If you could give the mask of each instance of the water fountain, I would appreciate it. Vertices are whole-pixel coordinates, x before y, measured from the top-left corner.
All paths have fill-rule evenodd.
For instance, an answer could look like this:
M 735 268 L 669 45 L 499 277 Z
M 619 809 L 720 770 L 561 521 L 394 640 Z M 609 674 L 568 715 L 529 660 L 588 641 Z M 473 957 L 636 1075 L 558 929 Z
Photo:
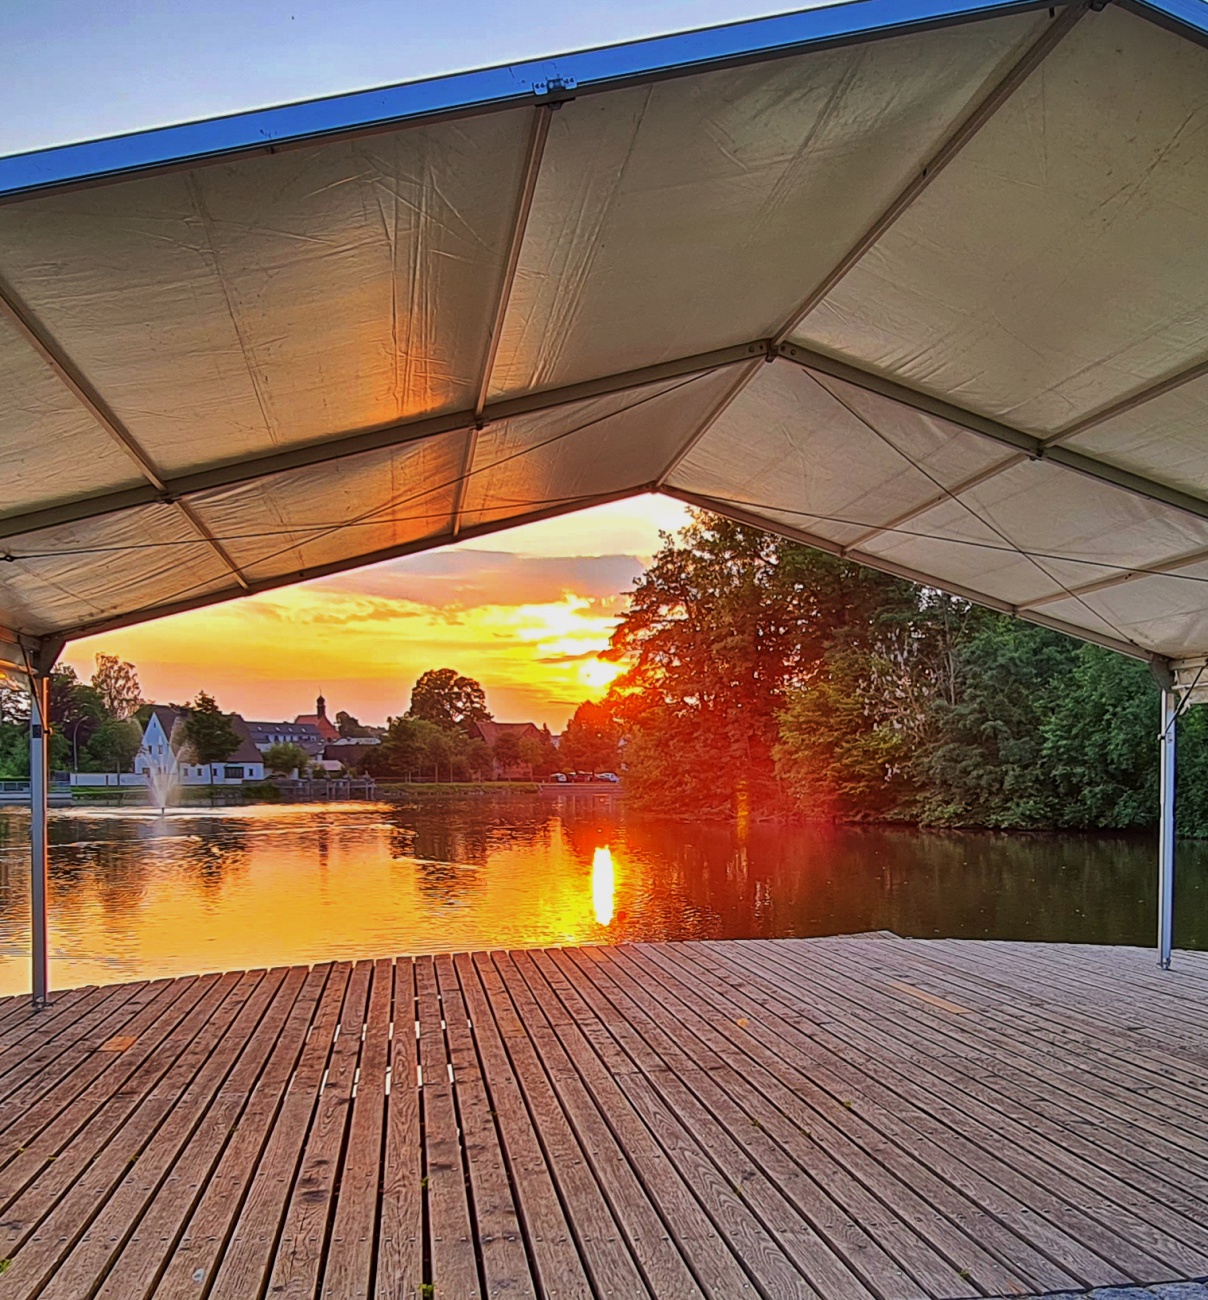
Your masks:
M 153 756 L 146 770 L 147 781 L 153 805 L 159 807 L 161 815 L 165 815 L 167 808 L 179 791 L 178 765 L 176 759 L 170 752 L 162 756 Z

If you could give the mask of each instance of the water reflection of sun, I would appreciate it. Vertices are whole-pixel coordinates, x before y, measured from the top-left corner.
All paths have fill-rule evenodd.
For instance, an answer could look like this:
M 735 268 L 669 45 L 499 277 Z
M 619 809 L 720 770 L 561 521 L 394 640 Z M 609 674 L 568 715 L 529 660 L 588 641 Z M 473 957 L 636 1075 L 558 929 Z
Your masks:
M 602 926 L 610 926 L 614 916 L 615 872 L 611 851 L 607 846 L 595 849 L 592 868 L 592 888 L 593 906 L 597 922 Z

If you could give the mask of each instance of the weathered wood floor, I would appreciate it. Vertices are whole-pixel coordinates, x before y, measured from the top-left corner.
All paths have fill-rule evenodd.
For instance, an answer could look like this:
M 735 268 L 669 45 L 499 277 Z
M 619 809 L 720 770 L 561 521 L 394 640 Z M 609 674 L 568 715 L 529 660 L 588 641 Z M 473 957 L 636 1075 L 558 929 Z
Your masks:
M 1141 950 L 866 937 L 478 954 L 218 975 L 69 991 L 38 1015 L 16 997 L 0 1004 L 0 1297 L 110 1298 L 403 1297 L 824 1297 L 966 1297 L 1208 1276 L 1208 955 L 1181 954 L 1168 976 Z

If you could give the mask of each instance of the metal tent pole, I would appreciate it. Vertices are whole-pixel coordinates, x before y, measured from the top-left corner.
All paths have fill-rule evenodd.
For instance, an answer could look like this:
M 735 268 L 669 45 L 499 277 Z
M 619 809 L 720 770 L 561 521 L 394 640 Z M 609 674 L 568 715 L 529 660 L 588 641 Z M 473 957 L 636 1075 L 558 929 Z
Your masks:
M 1159 865 L 1158 894 L 1158 940 L 1159 964 L 1162 969 L 1170 969 L 1172 955 L 1175 833 L 1175 764 L 1178 699 L 1173 689 L 1163 688 L 1161 693 L 1160 778 Z
M 49 769 L 49 678 L 41 673 L 30 673 L 30 688 L 32 700 L 30 738 L 31 840 L 31 918 L 32 1002 L 37 1010 L 49 1004 L 47 892 L 48 870 L 48 843 L 47 836 Z

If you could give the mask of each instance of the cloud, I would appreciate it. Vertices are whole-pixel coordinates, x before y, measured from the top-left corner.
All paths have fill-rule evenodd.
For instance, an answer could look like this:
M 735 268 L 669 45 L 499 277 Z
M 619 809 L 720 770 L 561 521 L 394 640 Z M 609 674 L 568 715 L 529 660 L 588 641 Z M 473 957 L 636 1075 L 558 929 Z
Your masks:
M 557 603 L 572 595 L 613 612 L 644 568 L 639 558 L 627 555 L 585 556 L 527 556 L 504 552 L 447 548 L 321 580 L 313 585 L 314 590 L 377 598 L 441 610 L 447 620 L 462 611 L 502 605 L 532 605 Z

